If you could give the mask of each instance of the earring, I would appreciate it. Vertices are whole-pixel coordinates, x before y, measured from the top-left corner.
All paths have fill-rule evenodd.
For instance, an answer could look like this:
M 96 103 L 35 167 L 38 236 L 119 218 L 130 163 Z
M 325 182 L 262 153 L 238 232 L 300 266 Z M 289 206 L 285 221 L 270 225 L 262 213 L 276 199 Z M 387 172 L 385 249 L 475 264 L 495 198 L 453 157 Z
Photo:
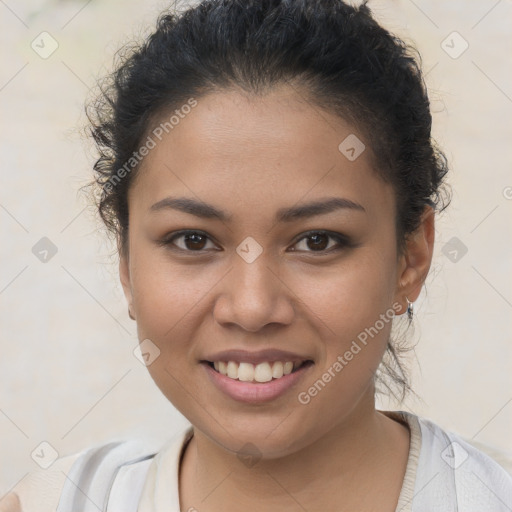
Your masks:
M 412 321 L 414 312 L 413 309 L 413 302 L 409 301 L 409 300 L 406 296 L 407 306 L 407 313 L 409 321 Z

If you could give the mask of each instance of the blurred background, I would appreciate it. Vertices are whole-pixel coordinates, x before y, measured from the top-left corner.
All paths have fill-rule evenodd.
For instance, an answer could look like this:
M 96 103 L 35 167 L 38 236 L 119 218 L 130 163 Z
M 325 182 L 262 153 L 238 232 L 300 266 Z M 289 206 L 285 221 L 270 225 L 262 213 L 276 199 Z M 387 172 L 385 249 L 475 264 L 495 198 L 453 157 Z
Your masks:
M 150 436 L 157 447 L 187 422 L 162 395 L 133 351 L 138 344 L 135 323 L 130 320 L 119 280 L 115 251 L 78 189 L 91 179 L 94 150 L 82 132 L 86 122 L 82 107 L 97 79 L 110 70 L 114 53 L 124 44 L 143 37 L 153 30 L 157 15 L 169 6 L 186 7 L 188 2 L 116 0 L 0 0 L 0 45 L 3 51 L 0 72 L 1 145 L 0 230 L 3 241 L 0 245 L 0 496 L 9 490 L 29 472 L 38 468 L 34 453 L 69 455 L 97 443 L 133 436 Z M 512 131 L 511 34 L 512 4 L 511 0 L 392 0 L 370 2 L 370 6 L 383 25 L 420 49 L 434 116 L 434 136 L 449 158 L 453 202 L 437 221 L 435 255 L 426 286 L 415 306 L 415 324 L 408 361 L 414 389 L 421 399 L 410 398 L 402 404 L 380 398 L 378 408 L 408 410 L 425 417 L 467 439 L 512 454 Z

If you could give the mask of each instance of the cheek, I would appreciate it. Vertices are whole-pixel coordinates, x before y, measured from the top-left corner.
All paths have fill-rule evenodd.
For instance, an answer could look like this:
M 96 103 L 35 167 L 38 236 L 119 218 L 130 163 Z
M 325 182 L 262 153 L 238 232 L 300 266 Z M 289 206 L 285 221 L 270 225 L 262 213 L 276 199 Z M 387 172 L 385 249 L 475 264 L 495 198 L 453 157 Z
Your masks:
M 155 251 L 147 251 L 146 256 L 142 251 L 133 258 L 135 270 L 132 275 L 134 296 L 134 306 L 137 316 L 137 328 L 139 341 L 148 339 L 158 347 L 159 355 L 147 368 L 155 383 L 169 401 L 179 410 L 190 417 L 190 413 L 196 409 L 195 401 L 191 397 L 201 396 L 195 385 L 197 366 L 192 354 L 194 346 L 193 341 L 201 327 L 199 316 L 204 318 L 208 292 L 214 285 L 216 280 L 211 272 L 199 272 L 199 266 L 175 265 L 169 259 L 155 254 Z
M 207 270 L 206 266 L 194 265 L 178 265 L 165 255 L 165 251 L 141 248 L 138 252 L 134 250 L 132 272 L 133 294 L 134 307 L 137 313 L 137 323 L 142 335 L 159 340 L 166 340 L 187 323 L 189 317 L 194 317 L 203 300 L 218 279 L 212 272 Z
M 332 403 L 338 414 L 340 409 L 345 410 L 369 384 L 384 354 L 391 329 L 394 312 L 391 301 L 393 297 L 393 281 L 392 254 L 386 257 L 384 251 L 359 250 L 357 257 L 352 258 L 328 272 L 318 272 L 316 276 L 302 277 L 294 282 L 293 289 L 304 301 L 307 306 L 306 311 L 313 324 L 314 331 L 321 342 L 322 348 L 314 377 L 311 383 L 315 389 L 302 389 L 306 394 L 304 402 L 316 402 L 312 409 L 327 401 Z M 316 399 L 317 394 L 322 395 L 322 399 Z
M 320 325 L 323 338 L 332 340 L 334 345 L 357 335 L 366 328 L 372 326 L 381 314 L 390 308 L 394 292 L 394 278 L 393 255 L 382 250 L 377 250 L 370 247 L 360 249 L 336 266 L 319 268 L 312 272 L 291 271 L 285 279 L 291 283 L 290 287 L 307 307 L 308 315 Z

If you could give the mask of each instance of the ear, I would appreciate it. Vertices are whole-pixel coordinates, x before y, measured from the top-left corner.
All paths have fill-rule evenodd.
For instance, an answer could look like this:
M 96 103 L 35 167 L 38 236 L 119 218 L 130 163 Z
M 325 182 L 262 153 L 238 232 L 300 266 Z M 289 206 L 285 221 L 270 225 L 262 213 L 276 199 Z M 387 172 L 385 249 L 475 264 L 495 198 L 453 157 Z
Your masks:
M 398 268 L 398 281 L 394 300 L 404 305 L 404 313 L 407 308 L 407 302 L 406 297 L 411 302 L 415 302 L 419 295 L 430 268 L 432 259 L 435 237 L 435 212 L 431 206 L 426 206 L 421 218 L 420 224 L 416 231 L 407 237 L 406 248 L 403 255 L 400 256 Z
M 129 263 L 129 259 L 128 254 L 125 254 L 124 251 L 120 251 L 119 270 L 120 281 L 122 285 L 125 296 L 128 303 L 128 309 L 130 318 L 135 319 L 133 311 L 133 295 L 132 290 Z

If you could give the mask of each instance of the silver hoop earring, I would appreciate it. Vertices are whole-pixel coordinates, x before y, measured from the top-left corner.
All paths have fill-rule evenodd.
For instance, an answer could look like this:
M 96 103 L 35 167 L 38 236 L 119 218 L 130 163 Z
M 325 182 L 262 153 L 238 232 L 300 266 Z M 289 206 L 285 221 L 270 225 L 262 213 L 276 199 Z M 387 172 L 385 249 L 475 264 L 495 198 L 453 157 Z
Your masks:
M 409 301 L 409 300 L 406 296 L 407 306 L 407 313 L 409 321 L 412 321 L 414 312 L 413 307 L 413 302 Z

